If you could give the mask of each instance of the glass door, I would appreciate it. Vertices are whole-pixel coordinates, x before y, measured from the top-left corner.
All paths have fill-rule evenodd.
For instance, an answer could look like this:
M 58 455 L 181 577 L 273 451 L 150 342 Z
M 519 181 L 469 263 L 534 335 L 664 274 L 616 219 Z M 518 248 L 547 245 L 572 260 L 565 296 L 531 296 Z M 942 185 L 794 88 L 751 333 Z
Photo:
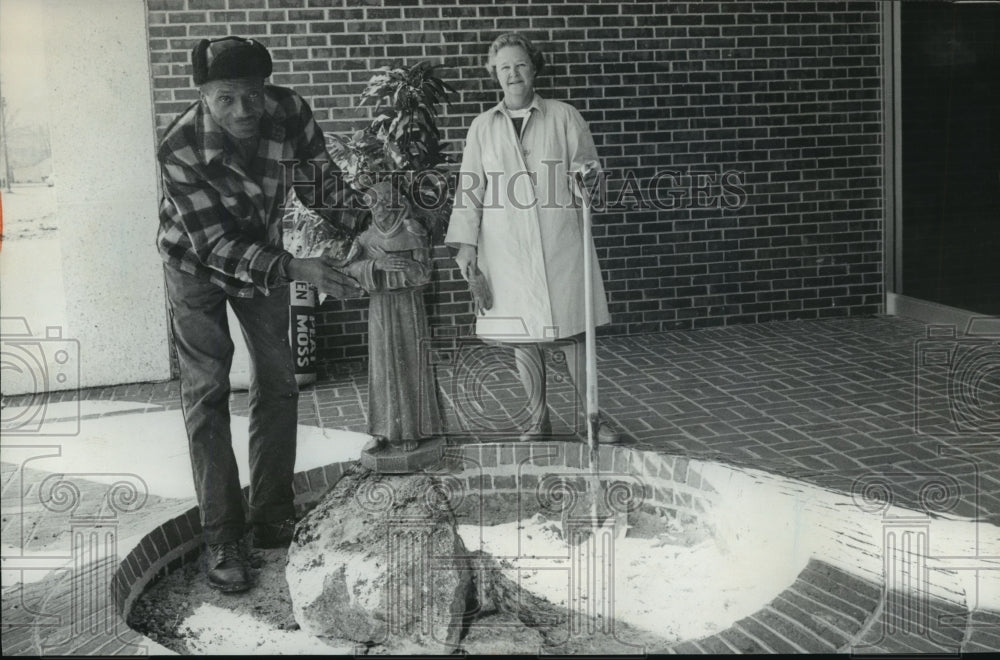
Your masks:
M 1000 315 L 1000 4 L 975 2 L 903 2 L 899 4 L 899 59 L 900 179 L 899 198 L 901 226 L 899 234 L 897 293 L 982 315 Z

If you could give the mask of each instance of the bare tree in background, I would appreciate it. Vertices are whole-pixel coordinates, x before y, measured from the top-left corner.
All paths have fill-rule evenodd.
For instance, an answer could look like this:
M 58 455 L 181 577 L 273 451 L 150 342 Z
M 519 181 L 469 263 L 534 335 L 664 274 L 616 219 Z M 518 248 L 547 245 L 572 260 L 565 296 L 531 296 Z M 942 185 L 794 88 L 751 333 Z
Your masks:
M 7 111 L 7 103 L 6 98 L 0 96 L 0 145 L 2 145 L 2 153 L 4 164 L 4 170 L 5 192 L 12 193 L 12 176 L 8 146 L 10 132 L 10 128 L 13 123 L 13 115 Z

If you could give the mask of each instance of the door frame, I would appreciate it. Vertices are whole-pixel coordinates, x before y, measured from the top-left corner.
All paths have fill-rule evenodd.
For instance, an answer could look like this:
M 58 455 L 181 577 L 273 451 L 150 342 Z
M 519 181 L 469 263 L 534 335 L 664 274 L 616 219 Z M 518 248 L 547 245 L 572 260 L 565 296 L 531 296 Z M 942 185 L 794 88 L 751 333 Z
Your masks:
M 902 93 L 901 18 L 902 0 L 892 0 L 880 4 L 881 20 L 882 113 L 883 211 L 883 288 L 884 294 L 883 307 L 887 315 L 912 318 L 931 324 L 949 324 L 965 329 L 969 327 L 972 320 L 986 315 L 902 294 L 903 269 L 902 164 L 902 136 L 901 101 Z

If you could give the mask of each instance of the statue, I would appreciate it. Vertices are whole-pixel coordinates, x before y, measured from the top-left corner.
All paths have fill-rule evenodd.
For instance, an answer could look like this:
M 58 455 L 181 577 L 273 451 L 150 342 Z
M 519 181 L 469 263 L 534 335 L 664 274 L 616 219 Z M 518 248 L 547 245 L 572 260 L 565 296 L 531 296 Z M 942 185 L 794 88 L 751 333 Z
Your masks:
M 352 259 L 343 267 L 343 272 L 355 278 L 370 295 L 369 320 L 369 397 L 368 406 L 369 432 L 374 439 L 362 454 L 362 464 L 381 472 L 413 472 L 437 462 L 443 453 L 444 440 L 431 441 L 443 430 L 435 377 L 424 355 L 426 341 L 430 336 L 423 296 L 432 274 L 430 233 L 418 218 L 409 201 L 388 179 L 369 188 L 366 193 L 373 201 L 371 222 L 357 239 Z

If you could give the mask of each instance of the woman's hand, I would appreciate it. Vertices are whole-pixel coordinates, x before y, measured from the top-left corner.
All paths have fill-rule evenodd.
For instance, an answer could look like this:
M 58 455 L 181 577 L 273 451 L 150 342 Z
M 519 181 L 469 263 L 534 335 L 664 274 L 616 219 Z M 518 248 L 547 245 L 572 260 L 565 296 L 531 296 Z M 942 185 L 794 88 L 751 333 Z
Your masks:
M 466 281 L 470 281 L 474 274 L 476 269 L 477 255 L 477 250 L 476 246 L 465 244 L 461 244 L 455 258 L 461 274 Z
M 574 195 L 592 206 L 596 200 L 601 198 L 601 181 L 602 173 L 597 164 L 589 162 L 585 164 L 581 170 L 570 174 L 572 180 L 570 184 Z

